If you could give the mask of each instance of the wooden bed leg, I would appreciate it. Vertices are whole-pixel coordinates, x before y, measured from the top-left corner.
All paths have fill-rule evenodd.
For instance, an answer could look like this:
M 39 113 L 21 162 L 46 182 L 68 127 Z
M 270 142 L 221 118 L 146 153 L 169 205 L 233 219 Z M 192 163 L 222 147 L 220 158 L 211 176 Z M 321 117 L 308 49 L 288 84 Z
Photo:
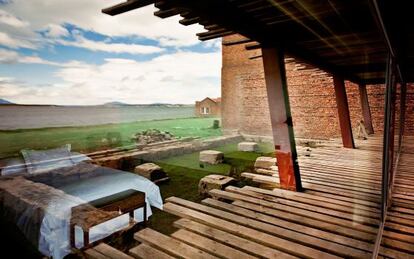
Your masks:
M 147 210 L 146 201 L 144 204 L 144 226 L 147 226 Z
M 72 248 L 76 248 L 75 237 L 75 225 L 71 223 L 70 226 L 70 244 Z
M 89 231 L 87 231 L 83 230 L 83 234 L 84 248 L 88 247 L 89 245 Z
M 133 210 L 129 212 L 129 223 L 133 223 L 135 221 L 134 214 L 134 210 Z

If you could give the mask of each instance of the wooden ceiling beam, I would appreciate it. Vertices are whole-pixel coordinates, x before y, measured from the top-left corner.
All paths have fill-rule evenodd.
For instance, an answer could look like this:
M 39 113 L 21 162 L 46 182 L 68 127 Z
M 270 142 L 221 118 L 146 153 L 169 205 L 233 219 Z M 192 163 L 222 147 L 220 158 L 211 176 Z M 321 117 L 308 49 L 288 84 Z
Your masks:
M 169 8 L 171 9 L 161 10 L 154 12 L 154 15 L 161 18 L 165 18 L 180 14 L 184 10 L 177 8 Z
M 152 4 L 154 4 L 155 0 L 128 0 L 128 1 L 106 8 L 102 9 L 102 13 L 104 13 L 112 16 L 127 12 L 133 10 Z
M 252 41 L 251 39 L 243 37 L 243 38 L 235 40 L 229 40 L 223 39 L 222 42 L 223 45 L 228 46 L 242 44 L 251 43 Z
M 194 24 L 199 23 L 201 22 L 201 18 L 199 17 L 192 17 L 190 18 L 186 18 L 179 20 L 179 23 L 185 26 L 188 26 Z
M 230 31 L 226 31 L 224 32 L 213 34 L 201 36 L 199 36 L 199 40 L 204 41 L 212 39 L 215 39 L 231 35 L 232 35 L 236 33 Z
M 219 29 L 210 30 L 205 32 L 197 33 L 196 35 L 199 37 L 204 37 L 218 34 L 223 33 L 230 32 L 229 30 L 221 28 L 217 28 Z
M 253 50 L 260 49 L 262 46 L 259 44 L 261 43 L 255 42 L 247 44 L 245 46 L 246 51 L 247 50 Z
M 359 63 L 364 62 L 364 58 L 370 62 L 380 63 L 380 52 L 378 58 L 371 57 L 371 51 L 364 51 L 367 41 L 373 37 L 364 38 L 359 32 L 372 32 L 371 19 L 362 17 L 368 13 L 366 9 L 342 13 L 334 10 L 327 12 L 321 9 L 322 4 L 317 3 L 305 8 L 294 1 L 290 0 L 285 1 L 282 9 L 275 7 L 271 10 L 268 6 L 270 0 L 263 1 L 229 0 L 200 0 L 196 1 L 180 0 L 170 0 L 166 1 L 156 0 L 149 1 L 128 0 L 129 8 L 134 5 L 156 3 L 156 7 L 161 8 L 155 14 L 161 17 L 167 17 L 179 14 L 184 17 L 179 23 L 186 25 L 197 23 L 203 24 L 208 31 L 197 34 L 201 40 L 205 40 L 238 33 L 249 39 L 241 42 L 248 43 L 253 41 L 260 42 L 260 45 L 254 43 L 246 46 L 247 49 L 256 49 L 262 47 L 274 47 L 283 48 L 287 54 L 303 62 L 320 68 L 331 74 L 337 75 L 356 83 L 363 81 L 356 73 L 367 70 L 352 69 L 352 63 Z M 256 18 L 263 14 L 262 18 L 271 18 L 274 12 L 275 21 L 289 17 L 288 21 L 270 26 Z M 343 53 L 359 54 L 357 50 L 352 52 L 346 51 L 347 47 L 360 49 L 368 56 L 359 58 L 355 54 L 355 58 Z M 361 29 L 359 29 L 361 19 L 368 20 L 368 24 L 363 24 Z M 350 0 L 352 6 L 361 6 L 360 2 Z M 380 48 L 373 46 L 377 49 L 372 50 L 375 57 L 377 51 L 382 52 Z M 348 2 L 340 4 L 348 8 Z M 328 49 L 339 51 L 338 55 Z M 376 70 L 375 65 L 368 68 Z M 298 19 L 303 21 L 295 24 Z M 286 14 L 279 16 L 282 11 Z M 356 19 L 349 19 L 356 16 Z M 343 34 L 347 34 L 344 39 Z M 292 17 L 293 12 L 296 16 Z

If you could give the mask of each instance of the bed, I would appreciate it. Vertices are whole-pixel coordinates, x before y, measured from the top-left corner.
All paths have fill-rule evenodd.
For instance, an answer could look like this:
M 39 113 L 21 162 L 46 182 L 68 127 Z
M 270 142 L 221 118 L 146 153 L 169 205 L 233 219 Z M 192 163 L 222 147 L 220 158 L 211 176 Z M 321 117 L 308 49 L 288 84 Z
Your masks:
M 4 167 L 0 179 L 0 199 L 3 215 L 7 219 L 15 223 L 30 242 L 37 247 L 43 255 L 55 258 L 62 258 L 71 252 L 69 228 L 72 207 L 129 189 L 133 189 L 145 192 L 147 205 L 147 217 L 151 216 L 151 205 L 162 210 L 162 200 L 158 186 L 145 178 L 131 173 L 95 165 L 90 163 L 87 158 L 80 154 L 66 153 L 64 160 L 69 156 L 71 161 L 62 162 L 59 155 L 46 154 L 48 162 L 39 167 L 39 161 L 31 161 L 25 158 L 25 165 L 27 172 L 10 173 L 10 167 Z M 99 240 L 127 226 L 129 222 L 129 215 L 124 215 L 92 228 L 90 232 L 90 241 Z M 81 228 L 75 228 L 75 243 L 77 248 L 81 248 L 83 244 L 83 234 Z M 134 212 L 135 220 L 139 222 L 143 221 L 143 208 Z M 30 158 L 36 158 L 37 154 Z

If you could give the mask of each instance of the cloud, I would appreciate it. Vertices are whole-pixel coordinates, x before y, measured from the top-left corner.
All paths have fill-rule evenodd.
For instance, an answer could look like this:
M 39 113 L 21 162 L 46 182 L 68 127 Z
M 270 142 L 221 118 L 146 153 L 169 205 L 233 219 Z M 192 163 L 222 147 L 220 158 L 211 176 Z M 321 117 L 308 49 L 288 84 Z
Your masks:
M 17 63 L 18 58 L 19 60 L 19 55 L 18 53 L 14 51 L 10 51 L 2 49 L 0 49 L 0 63 L 3 64 Z
M 11 14 L 3 10 L 0 10 L 0 23 L 6 24 L 6 25 L 14 27 L 25 27 L 29 25 L 29 23 L 20 19 L 19 19 Z
M 220 80 L 221 52 L 206 53 L 184 52 L 178 52 L 173 54 L 165 54 L 148 61 L 139 61 L 128 59 L 108 59 L 101 65 L 95 65 L 76 62 L 66 64 L 55 73 L 62 83 L 46 85 L 31 85 L 20 82 L 0 82 L 0 96 L 7 96 L 10 101 L 21 103 L 32 103 L 49 104 L 53 99 L 53 103 L 70 105 L 81 104 L 99 104 L 111 101 L 121 101 L 129 103 L 151 103 L 158 102 L 181 103 L 191 103 L 206 96 L 220 96 Z
M 164 49 L 154 46 L 136 44 L 114 43 L 109 43 L 102 41 L 94 41 L 87 39 L 80 35 L 77 35 L 75 41 L 61 40 L 57 40 L 56 42 L 63 45 L 68 46 L 72 46 L 81 48 L 85 48 L 94 51 L 101 51 L 113 53 L 120 53 L 141 54 L 147 54 L 158 53 L 164 51 Z
M 35 64 L 39 64 L 57 66 L 66 66 L 74 64 L 72 63 L 74 62 L 62 63 L 54 62 L 46 60 L 43 59 L 37 56 L 28 56 L 20 55 L 18 52 L 9 50 L 1 49 L 0 50 L 0 64 L 12 64 L 16 63 Z
M 45 60 L 37 56 L 22 56 L 21 58 L 20 56 L 18 62 L 20 63 L 33 64 L 52 65 L 53 66 L 65 66 L 65 63 L 59 63 Z
M 22 39 L 18 39 L 13 37 L 6 33 L 2 32 L 0 32 L 0 45 L 15 49 L 22 48 L 36 49 L 36 45 L 29 41 Z
M 18 96 L 24 95 L 28 95 L 30 88 L 24 86 L 22 82 L 17 81 L 15 78 L 11 77 L 0 77 L 0 96 L 3 98 L 12 98 Z
M 164 51 L 164 49 L 156 46 L 152 46 L 136 44 L 114 43 L 107 42 L 111 39 L 109 37 L 107 41 L 95 41 L 85 38 L 78 30 L 73 30 L 73 35 L 61 24 L 67 24 L 66 19 L 55 13 L 52 14 L 47 11 L 53 8 L 54 4 L 48 3 L 46 6 L 44 0 L 33 0 L 38 2 L 39 6 L 32 6 L 32 11 L 44 14 L 43 15 L 31 16 L 23 15 L 24 19 L 18 18 L 18 13 L 23 11 L 27 3 L 23 4 L 17 5 L 16 1 L 4 6 L 8 8 L 14 12 L 13 13 L 17 12 L 17 16 L 5 11 L 0 10 L 0 22 L 7 26 L 0 26 L 0 29 L 4 29 L 4 32 L 0 32 L 0 45 L 10 48 L 17 49 L 22 48 L 37 49 L 45 45 L 54 45 L 58 44 L 88 49 L 92 51 L 100 51 L 112 53 L 149 54 L 158 53 Z M 100 12 L 96 19 L 107 18 Z M 90 28 L 88 29 L 94 31 L 99 31 L 98 27 Z M 74 40 L 68 40 L 63 38 L 73 36 Z M 76 22 L 82 26 L 81 18 Z M 183 38 L 177 41 L 182 42 Z M 96 26 L 100 26 L 99 21 Z M 72 15 L 76 17 L 77 13 Z M 17 10 L 13 9 L 15 6 Z
M 67 29 L 60 25 L 56 24 L 49 24 L 45 32 L 46 36 L 52 38 L 57 38 L 69 36 L 69 33 Z
M 56 0 L 15 0 L 1 4 L 0 21 L 0 45 L 7 48 L 0 48 L 0 64 L 28 64 L 56 66 L 52 68 L 46 68 L 48 75 L 35 74 L 31 77 L 30 71 L 23 71 L 27 81 L 14 80 L 12 72 L 0 73 L 0 94 L 13 102 L 47 104 L 51 103 L 72 105 L 79 104 L 99 104 L 111 101 L 121 101 L 129 103 L 152 103 L 156 102 L 189 103 L 207 96 L 220 96 L 221 43 L 217 40 L 203 45 L 207 48 L 200 53 L 182 50 L 199 49 L 190 47 L 200 42 L 194 34 L 203 30 L 201 26 L 182 26 L 177 21 L 182 18 L 176 16 L 168 19 L 161 19 L 153 16 L 154 5 L 113 17 L 101 13 L 101 9 L 120 2 L 122 0 L 74 0 L 70 1 Z M 95 56 L 100 60 L 106 58 L 102 64 L 89 64 L 79 60 L 70 61 L 72 48 L 58 48 L 59 45 L 68 46 L 90 50 L 86 61 Z M 157 54 L 154 59 L 142 61 L 131 59 L 120 59 L 118 53 L 141 54 Z M 63 62 L 56 62 L 47 60 L 50 55 L 61 55 Z M 146 46 L 148 39 L 158 42 Z M 141 39 L 145 44 L 133 44 Z M 205 53 L 209 49 L 216 52 Z M 24 51 L 20 48 L 30 48 Z M 18 69 L 24 66 L 15 66 Z
M 70 24 L 88 31 L 93 31 L 111 37 L 142 37 L 155 40 L 160 41 L 166 46 L 174 45 L 179 46 L 191 46 L 199 42 L 195 35 L 198 32 L 202 31 L 202 27 L 198 25 L 188 26 L 183 26 L 178 23 L 179 17 L 175 16 L 167 19 L 160 19 L 152 14 L 157 9 L 153 6 L 149 6 L 122 14 L 117 16 L 109 16 L 101 13 L 101 9 L 108 6 L 119 3 L 121 0 L 109 0 L 105 1 L 99 0 L 74 0 L 70 1 L 58 0 L 15 0 L 7 4 L 1 6 L 5 13 L 13 14 L 15 18 L 27 22 L 32 31 L 46 31 L 51 24 L 57 25 Z
M 44 59 L 38 56 L 30 56 L 22 55 L 15 51 L 3 49 L 0 48 L 0 64 L 14 64 L 19 63 L 24 64 L 28 64 L 47 65 L 61 67 L 83 67 L 87 66 L 87 64 L 79 61 L 74 60 L 65 62 L 55 62 Z

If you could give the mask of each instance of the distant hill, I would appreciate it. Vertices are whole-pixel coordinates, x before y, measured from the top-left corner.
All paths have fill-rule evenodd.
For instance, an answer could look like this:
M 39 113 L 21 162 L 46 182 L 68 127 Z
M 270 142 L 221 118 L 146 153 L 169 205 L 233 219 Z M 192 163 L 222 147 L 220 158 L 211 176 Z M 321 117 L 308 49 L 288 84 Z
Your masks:
M 0 104 L 15 104 L 4 99 L 0 99 Z
M 110 102 L 103 104 L 103 106 L 112 107 L 130 106 L 134 106 L 153 107 L 183 107 L 192 106 L 194 105 L 182 104 L 177 104 L 161 103 L 143 104 L 127 104 L 122 102 L 114 101 L 115 102 Z
M 129 106 L 132 104 L 128 104 L 121 102 L 113 101 L 115 102 L 109 102 L 102 105 L 104 106 L 108 106 L 112 107 L 117 106 Z

